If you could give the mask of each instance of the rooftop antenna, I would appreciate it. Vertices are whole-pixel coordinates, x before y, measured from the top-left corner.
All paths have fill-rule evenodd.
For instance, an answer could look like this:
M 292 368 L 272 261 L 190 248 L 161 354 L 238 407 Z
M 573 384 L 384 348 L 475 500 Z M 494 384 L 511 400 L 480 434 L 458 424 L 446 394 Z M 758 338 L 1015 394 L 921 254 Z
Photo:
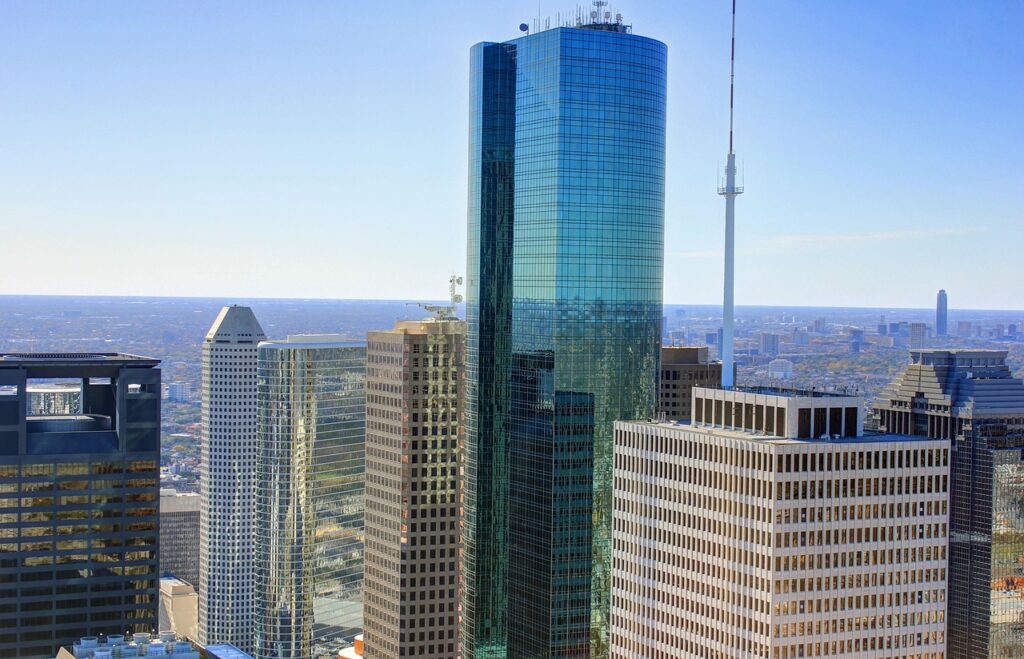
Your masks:
M 448 305 L 435 305 L 420 303 L 414 303 L 429 313 L 434 313 L 437 320 L 456 320 L 457 305 L 463 301 L 463 296 L 457 293 L 457 287 L 463 283 L 463 278 L 453 274 L 449 279 L 449 285 L 450 301 Z
M 723 333 L 721 349 L 722 357 L 722 386 L 730 389 L 734 387 L 734 356 L 733 352 L 734 312 L 734 225 L 735 197 L 743 192 L 743 188 L 736 185 L 736 168 L 733 144 L 735 40 L 736 8 L 736 0 L 732 1 L 732 32 L 730 66 L 729 133 L 729 148 L 725 173 L 725 185 L 719 187 L 718 194 L 725 197 L 726 208 L 724 266 Z

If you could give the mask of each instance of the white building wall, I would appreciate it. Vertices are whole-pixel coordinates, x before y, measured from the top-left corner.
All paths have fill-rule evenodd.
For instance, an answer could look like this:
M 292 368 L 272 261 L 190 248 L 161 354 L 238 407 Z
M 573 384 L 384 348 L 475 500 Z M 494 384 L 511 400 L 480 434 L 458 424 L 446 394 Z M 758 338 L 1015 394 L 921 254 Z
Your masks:
M 830 656 L 939 659 L 945 655 L 945 606 L 948 523 L 948 442 L 893 436 L 826 442 L 763 438 L 732 431 L 635 422 L 616 424 L 611 639 L 611 657 L 756 657 L 766 659 Z

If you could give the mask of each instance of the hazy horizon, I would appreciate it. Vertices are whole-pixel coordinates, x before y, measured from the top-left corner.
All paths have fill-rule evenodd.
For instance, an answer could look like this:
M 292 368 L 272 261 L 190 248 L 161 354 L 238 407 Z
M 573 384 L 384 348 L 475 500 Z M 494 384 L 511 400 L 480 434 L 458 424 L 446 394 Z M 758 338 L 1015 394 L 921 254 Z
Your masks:
M 231 296 L 215 295 L 80 295 L 58 294 L 16 294 L 0 293 L 0 301 L 6 298 L 34 298 L 45 299 L 58 298 L 77 299 L 144 300 L 212 300 L 238 304 L 255 301 L 306 302 L 406 303 L 413 305 L 421 303 L 444 303 L 448 301 L 443 298 L 352 298 L 304 297 Z M 803 304 L 737 304 L 736 309 L 829 309 L 875 311 L 905 311 L 934 313 L 934 307 L 866 306 L 809 305 Z M 1024 309 L 974 308 L 955 307 L 951 305 L 948 312 L 964 313 L 975 312 L 998 313 L 1024 313 Z M 707 303 L 673 302 L 665 301 L 662 306 L 669 307 L 721 308 L 721 304 Z

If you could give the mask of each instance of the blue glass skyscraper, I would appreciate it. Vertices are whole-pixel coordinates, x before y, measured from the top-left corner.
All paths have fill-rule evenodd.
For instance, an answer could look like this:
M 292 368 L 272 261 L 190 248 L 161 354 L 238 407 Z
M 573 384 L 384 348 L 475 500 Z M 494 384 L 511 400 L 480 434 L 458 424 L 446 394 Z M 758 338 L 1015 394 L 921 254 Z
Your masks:
M 664 197 L 666 46 L 658 41 L 632 34 L 627 26 L 606 21 L 552 29 L 503 43 L 481 43 L 472 48 L 468 251 L 464 606 L 462 647 L 464 657 L 607 657 L 611 523 L 612 426 L 615 420 L 650 417 L 655 410 L 662 314 Z

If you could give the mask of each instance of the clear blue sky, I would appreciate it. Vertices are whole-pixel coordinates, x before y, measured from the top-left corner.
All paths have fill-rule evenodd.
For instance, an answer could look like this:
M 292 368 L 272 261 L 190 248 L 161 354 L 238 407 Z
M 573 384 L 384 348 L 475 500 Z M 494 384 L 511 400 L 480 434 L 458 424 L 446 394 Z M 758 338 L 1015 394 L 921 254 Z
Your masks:
M 5 0 L 0 6 L 0 293 L 178 295 L 359 298 L 443 298 L 448 274 L 465 269 L 468 48 L 477 41 L 510 39 L 539 12 L 535 2 L 101 2 Z M 737 304 L 928 307 L 941 286 L 949 291 L 951 308 L 1024 308 L 1024 2 L 739 0 L 736 143 L 748 190 L 738 201 Z M 674 303 L 717 303 L 720 299 L 723 202 L 716 194 L 716 169 L 726 154 L 729 0 L 633 0 L 616 5 L 637 33 L 660 39 L 669 45 L 669 114 L 665 300 Z M 544 0 L 539 9 L 546 16 L 575 7 Z

